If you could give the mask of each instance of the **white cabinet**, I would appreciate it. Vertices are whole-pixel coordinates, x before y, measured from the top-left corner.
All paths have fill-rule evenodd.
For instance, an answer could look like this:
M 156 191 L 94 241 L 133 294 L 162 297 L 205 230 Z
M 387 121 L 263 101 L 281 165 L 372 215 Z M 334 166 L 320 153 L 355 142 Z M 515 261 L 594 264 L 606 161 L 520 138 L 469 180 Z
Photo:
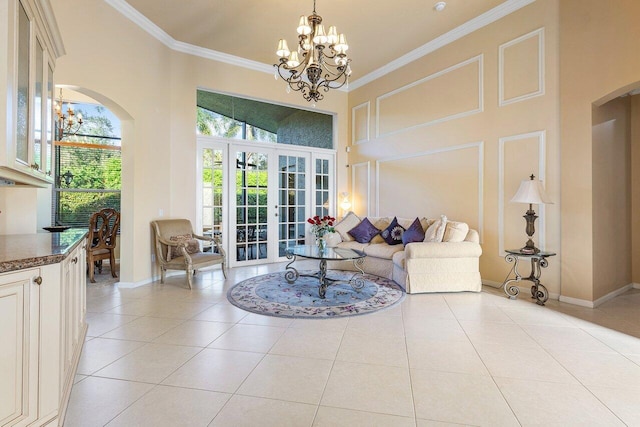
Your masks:
M 0 0 L 0 65 L 0 98 L 8 101 L 0 103 L 0 172 L 0 178 L 22 184 L 45 186 L 53 180 L 53 109 L 54 91 L 53 76 L 56 58 L 63 54 L 64 50 L 51 8 L 49 0 Z
M 87 329 L 85 320 L 86 306 L 85 244 L 83 240 L 62 262 L 24 270 L 0 274 L 0 340 L 2 347 L 0 358 L 0 426 L 36 426 L 61 424 Z

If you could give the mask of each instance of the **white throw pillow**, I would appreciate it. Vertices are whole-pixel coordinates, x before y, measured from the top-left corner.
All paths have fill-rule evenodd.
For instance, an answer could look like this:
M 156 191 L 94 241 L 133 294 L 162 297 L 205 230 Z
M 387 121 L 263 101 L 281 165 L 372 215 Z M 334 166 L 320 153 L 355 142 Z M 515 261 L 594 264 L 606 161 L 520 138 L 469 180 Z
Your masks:
M 441 218 L 437 220 L 432 224 L 428 228 L 425 233 L 425 237 L 424 242 L 442 242 L 444 235 L 447 223 L 447 218 L 445 215 L 441 215 Z
M 333 233 L 329 233 L 325 236 L 325 240 L 327 245 L 327 247 L 335 247 L 340 243 L 342 242 L 342 239 L 339 233 L 335 232 Z
M 462 242 L 465 240 L 469 230 L 469 225 L 463 222 L 449 221 L 446 224 L 445 232 L 442 241 L 445 242 Z
M 348 232 L 355 227 L 361 222 L 360 218 L 352 212 L 349 212 L 343 219 L 334 226 L 335 231 L 338 233 L 344 242 L 355 240 Z

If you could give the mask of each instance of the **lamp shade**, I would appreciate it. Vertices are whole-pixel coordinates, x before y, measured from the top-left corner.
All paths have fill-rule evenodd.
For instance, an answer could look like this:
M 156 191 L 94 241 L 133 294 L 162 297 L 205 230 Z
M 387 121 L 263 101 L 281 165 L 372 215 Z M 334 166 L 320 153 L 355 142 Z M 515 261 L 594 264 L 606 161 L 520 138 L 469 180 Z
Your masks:
M 511 202 L 530 204 L 554 204 L 547 195 L 542 184 L 539 180 L 530 179 L 522 181 L 518 190 L 511 200 Z

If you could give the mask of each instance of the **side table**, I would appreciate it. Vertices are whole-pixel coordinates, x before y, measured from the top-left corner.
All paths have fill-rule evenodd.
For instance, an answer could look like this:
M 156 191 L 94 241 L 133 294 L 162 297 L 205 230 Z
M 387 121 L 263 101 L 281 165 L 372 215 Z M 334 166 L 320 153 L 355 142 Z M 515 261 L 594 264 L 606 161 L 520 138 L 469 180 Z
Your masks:
M 511 271 L 503 283 L 504 291 L 510 299 L 515 299 L 518 295 L 520 291 L 516 284 L 509 284 L 513 282 L 519 283 L 523 279 L 533 283 L 531 290 L 532 298 L 536 299 L 537 305 L 543 305 L 548 299 L 548 292 L 545 286 L 540 283 L 541 269 L 548 266 L 547 258 L 556 255 L 556 253 L 542 251 L 532 254 L 523 253 L 518 249 L 508 249 L 505 258 L 506 262 L 515 263 L 512 270 L 516 277 L 510 280 Z M 523 277 L 518 270 L 518 263 L 521 258 L 531 260 L 531 272 L 529 277 Z

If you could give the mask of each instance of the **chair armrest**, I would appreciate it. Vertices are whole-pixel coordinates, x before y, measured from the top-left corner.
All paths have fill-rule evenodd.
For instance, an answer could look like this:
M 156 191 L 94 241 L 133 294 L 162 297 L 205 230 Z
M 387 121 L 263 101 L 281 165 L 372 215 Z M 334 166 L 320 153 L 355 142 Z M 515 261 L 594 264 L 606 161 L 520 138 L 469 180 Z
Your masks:
M 405 259 L 430 258 L 460 258 L 479 257 L 482 253 L 482 248 L 478 243 L 464 241 L 462 242 L 418 242 L 410 243 L 405 246 Z
M 220 236 L 212 236 L 214 237 L 195 235 L 197 234 L 192 234 L 194 238 L 205 241 L 214 243 L 217 251 L 220 254 L 224 257 L 226 257 L 226 254 L 223 248 L 221 247 L 220 242 Z

